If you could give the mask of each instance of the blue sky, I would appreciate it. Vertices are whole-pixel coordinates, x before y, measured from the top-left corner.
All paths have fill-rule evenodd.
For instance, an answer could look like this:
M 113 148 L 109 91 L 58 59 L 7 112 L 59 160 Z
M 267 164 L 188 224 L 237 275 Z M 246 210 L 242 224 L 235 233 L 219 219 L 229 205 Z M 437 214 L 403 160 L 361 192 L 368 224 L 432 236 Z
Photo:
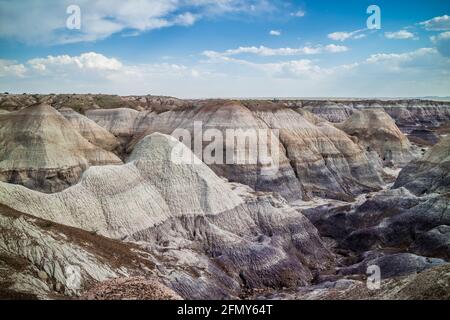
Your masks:
M 136 0 L 127 2 L 116 0 L 54 0 L 44 1 L 34 0 L 12 1 L 0 0 L 0 91 L 13 92 L 58 93 L 62 92 L 171 95 L 181 97 L 263 97 L 280 96 L 303 97 L 396 97 L 436 95 L 450 96 L 450 2 L 441 0 L 415 1 L 381 1 L 349 0 L 345 1 L 193 0 Z M 366 25 L 368 5 L 378 5 L 381 10 L 381 30 L 368 30 Z M 78 5 L 80 9 L 81 25 L 79 30 L 69 30 L 66 26 L 67 15 L 66 10 L 69 5 Z

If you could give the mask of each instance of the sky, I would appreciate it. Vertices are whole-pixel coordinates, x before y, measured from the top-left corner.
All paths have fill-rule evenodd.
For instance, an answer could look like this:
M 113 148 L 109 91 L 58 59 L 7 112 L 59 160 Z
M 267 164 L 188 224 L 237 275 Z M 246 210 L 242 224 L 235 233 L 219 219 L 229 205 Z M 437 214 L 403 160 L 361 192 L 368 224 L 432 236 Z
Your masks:
M 126 95 L 168 95 L 182 98 L 245 97 L 402 97 L 450 96 L 450 0 L 370 0 L 305 0 L 301 1 L 273 0 L 47 0 L 0 0 L 0 91 L 14 93 L 104 93 Z M 372 11 L 366 12 L 372 4 L 379 8 L 380 28 L 373 28 Z

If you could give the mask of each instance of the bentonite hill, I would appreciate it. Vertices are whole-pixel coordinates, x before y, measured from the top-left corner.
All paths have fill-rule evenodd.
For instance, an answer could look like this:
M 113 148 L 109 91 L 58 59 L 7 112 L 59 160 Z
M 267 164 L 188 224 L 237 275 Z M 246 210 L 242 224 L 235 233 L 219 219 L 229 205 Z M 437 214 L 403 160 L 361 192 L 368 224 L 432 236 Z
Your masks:
M 234 298 L 289 299 L 449 299 L 450 290 L 450 103 L 427 100 L 184 100 L 170 97 L 152 96 L 1 94 L 0 99 L 0 298 L 77 299 L 226 299 Z M 371 290 L 367 286 L 368 270 L 375 266 L 379 269 L 383 289 Z

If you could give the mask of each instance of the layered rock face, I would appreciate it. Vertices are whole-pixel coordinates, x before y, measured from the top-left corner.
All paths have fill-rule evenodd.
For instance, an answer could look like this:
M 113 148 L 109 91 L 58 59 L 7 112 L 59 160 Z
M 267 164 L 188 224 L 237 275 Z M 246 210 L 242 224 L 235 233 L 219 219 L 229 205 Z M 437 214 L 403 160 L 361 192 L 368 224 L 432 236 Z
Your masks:
M 427 258 L 432 257 L 440 259 L 433 262 L 444 263 L 450 259 L 450 205 L 448 175 L 449 140 L 445 139 L 433 147 L 422 159 L 411 163 L 402 170 L 392 189 L 388 189 L 374 194 L 351 205 L 339 206 L 332 208 L 321 206 L 303 211 L 319 230 L 321 235 L 333 238 L 337 243 L 338 247 L 356 253 L 360 260 L 359 264 L 342 269 L 343 274 L 358 273 L 367 265 L 383 263 L 385 274 L 402 275 L 397 272 L 409 273 L 415 268 L 415 272 L 420 272 L 422 267 L 433 261 Z M 414 253 L 420 256 L 392 255 L 393 252 Z
M 397 100 L 375 99 L 371 100 L 363 99 L 341 99 L 337 100 L 327 99 L 318 100 L 308 99 L 297 99 L 293 100 L 279 100 L 291 108 L 303 108 L 331 122 L 343 122 L 356 110 L 379 108 L 387 112 L 404 132 L 408 132 L 418 124 L 424 127 L 435 127 L 450 120 L 450 102 L 419 99 Z M 0 109 L 11 111 L 15 111 L 43 101 L 57 109 L 68 107 L 83 114 L 89 110 L 102 109 L 129 108 L 139 111 L 149 111 L 162 112 L 202 104 L 209 101 L 199 100 L 183 100 L 172 97 L 145 95 L 147 96 L 125 96 L 93 94 L 84 94 L 32 95 L 0 94 Z
M 221 152 L 220 161 L 206 162 L 216 173 L 231 180 L 248 185 L 256 190 L 277 192 L 290 201 L 316 195 L 341 199 L 349 199 L 362 192 L 374 190 L 380 187 L 383 182 L 376 167 L 373 166 L 363 150 L 344 133 L 325 122 L 302 110 L 295 111 L 281 104 L 265 103 L 247 103 L 228 101 L 209 101 L 194 107 L 175 108 L 164 112 L 138 112 L 128 109 L 100 110 L 88 111 L 87 116 L 125 141 L 130 140 L 128 147 L 129 153 L 138 141 L 147 135 L 156 132 L 179 136 L 180 130 L 187 133 L 189 137 L 183 141 L 188 145 L 201 157 L 214 141 L 214 137 L 202 135 L 214 132 L 223 136 L 223 143 L 216 152 Z M 276 149 L 275 159 L 276 169 L 268 173 L 267 163 L 261 160 L 261 147 L 270 154 Z M 262 133 L 268 137 L 263 141 L 260 136 L 253 144 L 257 145 L 255 152 L 248 132 Z M 238 163 L 236 155 L 246 155 L 246 162 Z M 227 139 L 227 135 L 230 131 L 237 135 L 236 140 Z M 200 137 L 196 132 L 196 124 L 200 124 Z M 198 140 L 200 140 L 200 148 L 195 151 Z M 226 157 L 232 154 L 232 159 L 228 162 Z
M 129 108 L 140 111 L 147 110 L 155 110 L 172 108 L 192 104 L 188 101 L 179 99 L 173 97 L 149 95 L 143 96 L 124 96 L 100 94 L 9 94 L 0 94 L 0 110 L 16 111 L 33 105 L 39 103 L 45 103 L 53 107 L 58 110 L 64 108 L 70 108 L 82 114 L 89 110 L 100 109 L 125 108 Z
M 0 115 L 0 144 L 1 148 L 0 159 L 0 180 L 24 185 L 30 188 L 50 192 L 58 191 L 76 182 L 83 171 L 90 165 L 113 164 L 118 164 L 122 162 L 117 156 L 90 143 L 77 132 L 72 126 L 58 111 L 47 105 L 42 104 L 29 107 L 18 111 Z
M 317 102 L 315 103 L 311 101 L 309 102 L 305 102 L 301 105 L 304 109 L 322 118 L 333 123 L 337 123 L 342 122 L 348 119 L 352 115 L 355 110 L 352 105 L 348 105 L 345 103 L 334 102 L 328 101 L 324 101 L 320 103 Z
M 299 181 L 305 191 L 311 194 L 329 198 L 342 199 L 348 199 L 352 196 L 365 191 L 376 190 L 383 183 L 377 171 L 371 164 L 362 149 L 356 144 L 342 131 L 325 122 L 318 119 L 309 117 L 307 121 L 308 116 L 295 111 L 289 108 L 277 105 L 256 105 L 248 106 L 257 117 L 263 121 L 268 127 L 279 131 L 281 142 Z
M 449 265 L 450 257 L 450 205 L 448 196 L 432 195 L 417 197 L 402 188 L 394 190 L 386 190 L 378 193 L 370 199 L 358 204 L 331 208 L 324 206 L 303 211 L 310 220 L 318 229 L 322 237 L 330 237 L 335 243 L 335 250 L 339 255 L 340 266 L 332 276 L 323 277 L 324 281 L 330 282 L 330 288 L 337 286 L 339 282 L 366 274 L 371 266 L 376 266 L 379 270 L 382 279 L 396 278 L 418 273 L 433 267 L 441 265 Z
M 420 296 L 425 291 L 416 288 L 405 293 L 404 288 L 427 285 L 423 279 L 416 284 L 408 275 L 416 273 L 424 274 L 448 265 L 450 257 L 449 166 L 449 142 L 447 137 L 429 150 L 423 158 L 406 165 L 392 189 L 382 181 L 381 173 L 396 171 L 380 165 L 404 166 L 412 155 L 411 146 L 394 122 L 404 118 L 402 130 L 414 123 L 417 137 L 429 144 L 445 134 L 432 128 L 446 119 L 444 103 L 388 102 L 403 111 L 394 120 L 384 112 L 387 101 L 327 101 L 285 101 L 281 102 L 216 100 L 186 101 L 168 97 L 88 95 L 0 96 L 0 178 L 7 182 L 0 182 L 0 297 L 33 298 L 56 298 L 80 295 L 89 299 L 124 299 L 234 298 L 250 296 L 254 292 L 275 291 L 275 295 L 262 298 L 342 298 L 351 297 L 351 287 L 366 297 L 364 274 L 369 266 L 379 265 L 384 286 L 397 285 L 386 297 Z M 79 289 L 72 289 L 66 267 L 79 266 L 82 280 Z M 59 110 L 46 105 L 29 105 L 43 99 Z M 405 276 L 407 285 L 399 284 L 397 278 Z
M 89 142 L 96 146 L 108 151 L 111 151 L 117 148 L 121 144 L 118 140 L 114 135 L 104 128 L 98 125 L 93 121 L 70 108 L 62 108 L 58 110 L 70 123 L 73 128 L 77 131 Z
M 394 185 L 394 188 L 405 187 L 418 195 L 433 192 L 445 193 L 449 191 L 450 185 L 450 137 L 448 136 L 428 150 L 424 156 L 416 161 L 409 164 L 400 172 L 399 176 Z
M 293 101 L 288 101 L 291 105 L 300 106 L 331 122 L 342 122 L 352 115 L 355 110 L 376 109 L 382 109 L 394 119 L 398 126 L 407 131 L 409 127 L 418 125 L 436 127 L 443 123 L 450 121 L 450 103 L 446 102 L 425 100 L 358 100 L 315 100 Z
M 162 132 L 181 138 L 200 157 L 213 154 L 212 160 L 206 162 L 217 174 L 225 177 L 232 181 L 243 183 L 257 190 L 278 192 L 289 200 L 301 198 L 303 194 L 303 190 L 291 167 L 283 146 L 278 138 L 266 124 L 247 108 L 240 103 L 219 101 L 207 103 L 196 108 L 186 108 L 166 112 L 159 114 L 154 113 L 142 117 L 137 126 L 137 133 L 128 149 L 132 150 L 134 144 L 148 134 L 154 132 Z M 270 164 L 262 159 L 263 153 L 272 158 L 274 165 L 274 170 L 270 171 Z M 215 151 L 208 153 L 208 150 L 215 142 L 219 142 Z M 185 133 L 189 136 L 184 138 Z
M 29 214 L 110 237 L 139 242 L 142 248 L 151 254 L 159 265 L 160 277 L 182 296 L 190 298 L 223 298 L 239 295 L 243 287 L 250 288 L 291 286 L 308 284 L 314 276 L 312 271 L 325 268 L 333 263 L 333 258 L 322 242 L 316 230 L 304 216 L 279 199 L 269 194 L 257 194 L 242 185 L 230 184 L 215 175 L 213 171 L 198 160 L 193 165 L 191 151 L 172 137 L 160 134 L 152 134 L 138 142 L 126 165 L 91 167 L 85 172 L 80 183 L 61 192 L 48 195 L 26 189 L 22 186 L 0 183 L 0 203 Z
M 384 110 L 374 109 L 369 110 L 355 111 L 347 120 L 342 123 L 337 124 L 336 126 L 350 135 L 357 138 L 357 142 L 369 153 L 374 151 L 383 164 L 392 166 L 396 165 L 403 166 L 410 162 L 414 157 L 411 145 L 407 138 L 399 129 L 396 125 L 394 121 Z
M 75 297 L 99 283 L 112 278 L 144 276 L 157 287 L 171 291 L 157 280 L 153 262 L 148 260 L 148 254 L 140 250 L 137 246 L 105 238 L 82 230 L 61 225 L 51 221 L 45 220 L 22 213 L 0 204 L 0 298 L 5 299 L 49 299 Z
M 301 288 L 296 292 L 283 292 L 272 294 L 268 296 L 256 296 L 257 299 L 265 299 L 269 298 L 276 299 L 315 300 L 450 300 L 450 294 L 449 286 L 450 278 L 450 264 L 443 265 L 432 267 L 418 274 L 414 273 L 404 276 L 386 279 L 381 282 L 378 290 L 369 289 L 367 285 L 367 281 L 351 279 L 343 279 L 333 282 L 329 281 L 321 284 L 305 288 Z

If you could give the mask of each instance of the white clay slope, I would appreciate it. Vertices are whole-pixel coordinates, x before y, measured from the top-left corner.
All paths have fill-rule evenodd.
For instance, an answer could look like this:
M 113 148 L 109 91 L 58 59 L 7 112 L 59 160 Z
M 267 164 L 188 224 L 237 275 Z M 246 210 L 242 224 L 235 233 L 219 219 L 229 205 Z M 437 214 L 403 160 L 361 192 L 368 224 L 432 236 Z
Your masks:
M 42 218 L 88 230 L 92 230 L 113 238 L 120 238 L 157 225 L 170 218 L 182 215 L 211 215 L 232 209 L 242 202 L 231 190 L 227 184 L 202 163 L 196 165 L 171 163 L 170 159 L 172 147 L 176 145 L 189 151 L 186 147 L 171 137 L 158 134 L 153 134 L 140 141 L 127 164 L 120 166 L 109 166 L 91 167 L 84 174 L 80 183 L 61 192 L 48 195 L 29 190 L 22 186 L 0 183 L 0 202 L 23 212 L 38 215 Z
M 193 152 L 171 136 L 155 133 L 138 142 L 126 165 L 92 167 L 84 173 L 80 183 L 61 192 L 49 195 L 30 190 L 18 185 L 0 183 L 0 203 L 14 209 L 49 220 L 91 231 L 110 237 L 138 241 L 150 252 L 161 259 L 160 270 L 172 288 L 184 297 L 197 298 L 228 298 L 239 293 L 244 285 L 251 288 L 305 285 L 313 279 L 312 269 L 323 269 L 333 264 L 333 258 L 322 242 L 315 228 L 302 214 L 286 204 L 285 200 L 271 195 L 254 193 L 251 189 L 243 191 L 238 187 L 221 179 L 204 163 L 193 164 L 180 161 L 190 159 Z M 178 157 L 181 153 L 187 157 Z

